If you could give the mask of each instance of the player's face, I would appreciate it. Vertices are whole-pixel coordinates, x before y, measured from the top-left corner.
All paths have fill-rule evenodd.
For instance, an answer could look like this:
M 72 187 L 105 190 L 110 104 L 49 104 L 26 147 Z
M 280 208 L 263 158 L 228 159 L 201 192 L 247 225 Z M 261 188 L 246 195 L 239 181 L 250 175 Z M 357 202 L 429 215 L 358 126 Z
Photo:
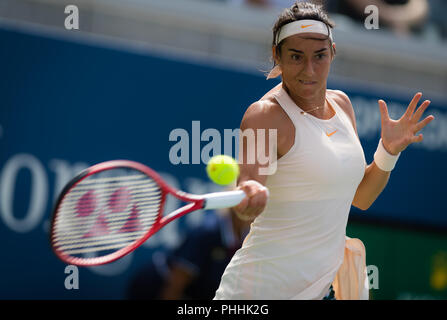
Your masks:
M 313 33 L 309 33 L 292 36 L 286 39 L 281 48 L 281 55 L 279 58 L 279 63 L 281 67 L 283 81 L 289 89 L 294 91 L 294 93 L 304 98 L 309 98 L 315 95 L 323 89 L 325 89 L 332 59 L 332 54 L 330 46 L 330 42 L 325 35 Z

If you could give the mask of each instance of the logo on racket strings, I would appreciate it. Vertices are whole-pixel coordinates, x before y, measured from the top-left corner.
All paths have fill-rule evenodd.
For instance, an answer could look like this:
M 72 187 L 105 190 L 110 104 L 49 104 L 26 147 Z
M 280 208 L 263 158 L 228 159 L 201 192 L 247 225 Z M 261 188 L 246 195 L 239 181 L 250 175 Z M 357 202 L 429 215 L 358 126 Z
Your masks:
M 76 217 L 81 218 L 89 217 L 97 213 L 97 217 L 92 227 L 82 236 L 86 238 L 106 235 L 115 231 L 113 227 L 109 226 L 108 215 L 116 215 L 129 212 L 126 222 L 118 229 L 115 228 L 117 233 L 123 233 L 140 231 L 143 228 L 139 220 L 140 211 L 135 203 L 132 202 L 130 191 L 126 187 L 121 187 L 117 189 L 107 198 L 106 203 L 101 205 L 101 199 L 93 189 L 86 192 L 78 199 L 75 208 Z

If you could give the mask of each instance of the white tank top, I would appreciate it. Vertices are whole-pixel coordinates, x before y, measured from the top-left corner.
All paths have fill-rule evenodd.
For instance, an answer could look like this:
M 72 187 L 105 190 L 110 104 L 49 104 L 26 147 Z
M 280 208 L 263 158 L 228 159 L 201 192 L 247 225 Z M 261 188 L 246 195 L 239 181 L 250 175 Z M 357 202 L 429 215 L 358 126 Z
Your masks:
M 289 151 L 277 161 L 277 171 L 267 178 L 266 185 L 269 189 L 270 195 L 266 208 L 254 221 L 242 247 L 236 252 L 223 275 L 214 299 L 322 299 L 327 292 L 343 260 L 344 254 L 346 226 L 350 209 L 356 190 L 364 175 L 366 163 L 362 147 L 350 120 L 344 111 L 330 97 L 326 97 L 336 114 L 329 120 L 318 119 L 310 114 L 301 114 L 301 110 L 282 87 L 274 96 L 295 126 L 295 142 Z

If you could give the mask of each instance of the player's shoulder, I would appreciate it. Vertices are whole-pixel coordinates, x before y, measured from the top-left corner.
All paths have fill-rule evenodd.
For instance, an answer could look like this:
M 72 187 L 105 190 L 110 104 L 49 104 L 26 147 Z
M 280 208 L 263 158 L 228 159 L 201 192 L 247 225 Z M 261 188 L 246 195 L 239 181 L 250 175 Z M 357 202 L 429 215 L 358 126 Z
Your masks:
M 327 93 L 340 107 L 348 116 L 350 118 L 354 128 L 356 132 L 357 130 L 356 123 L 356 119 L 354 109 L 350 100 L 350 99 L 346 93 L 340 90 L 333 90 L 328 88 Z
M 244 115 L 243 120 L 243 125 L 248 127 L 267 128 L 272 128 L 277 127 L 277 123 L 284 120 L 284 112 L 275 97 L 276 90 L 272 90 L 270 91 L 260 99 L 252 103 L 247 109 Z
M 327 89 L 327 94 L 340 106 L 351 118 L 355 118 L 354 111 L 352 104 L 350 99 L 346 93 L 340 90 Z
M 352 106 L 350 99 L 346 93 L 340 90 L 332 89 L 327 89 L 327 94 L 328 94 L 339 104 L 350 106 Z

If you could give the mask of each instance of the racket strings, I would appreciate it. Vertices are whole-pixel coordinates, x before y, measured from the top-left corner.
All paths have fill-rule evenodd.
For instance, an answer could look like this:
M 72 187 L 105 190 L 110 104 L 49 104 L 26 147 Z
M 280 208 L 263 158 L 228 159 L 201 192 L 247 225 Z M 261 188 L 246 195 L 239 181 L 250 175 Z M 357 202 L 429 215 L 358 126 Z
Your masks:
M 127 247 L 144 236 L 158 218 L 162 199 L 162 193 L 158 184 L 151 178 L 143 174 L 131 172 L 122 173 L 122 170 L 116 170 L 115 176 L 109 177 L 102 177 L 98 175 L 93 175 L 80 182 L 65 195 L 59 207 L 54 223 L 53 244 L 56 249 L 68 255 L 81 256 L 86 253 L 97 257 L 106 255 L 114 251 Z M 108 174 L 113 175 L 113 170 L 109 170 Z
M 77 217 L 65 217 L 61 219 L 59 217 L 55 220 L 60 221 L 60 226 L 64 225 L 68 225 L 71 227 L 78 225 L 82 226 L 86 223 L 92 222 L 98 218 L 90 215 L 84 219 L 80 219 Z M 138 208 L 142 210 L 146 210 L 148 212 L 157 211 L 158 213 L 159 205 L 157 202 L 160 200 L 158 196 L 157 198 L 153 198 L 149 201 L 139 201 L 140 206 Z M 124 219 L 128 219 L 128 212 L 120 212 L 118 213 L 108 213 L 108 221 L 118 221 Z M 76 208 L 74 206 L 61 208 L 61 210 L 68 211 L 73 210 Z M 83 207 L 82 209 L 87 209 L 91 207 Z

